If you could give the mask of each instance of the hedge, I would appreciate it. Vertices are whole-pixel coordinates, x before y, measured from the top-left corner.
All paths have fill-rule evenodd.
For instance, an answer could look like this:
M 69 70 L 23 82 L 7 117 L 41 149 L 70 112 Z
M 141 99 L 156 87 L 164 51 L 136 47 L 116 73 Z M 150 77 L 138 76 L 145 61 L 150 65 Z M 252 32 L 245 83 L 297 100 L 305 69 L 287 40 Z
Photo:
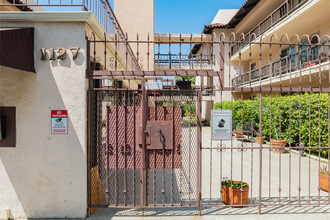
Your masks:
M 266 140 L 279 138 L 286 139 L 291 146 L 295 146 L 299 141 L 299 136 L 301 136 L 301 143 L 303 143 L 307 146 L 319 146 L 319 142 L 324 146 L 329 146 L 328 139 L 329 134 L 328 131 L 328 107 L 329 97 L 327 93 L 318 94 L 320 93 L 305 93 L 300 95 L 299 94 L 282 96 L 262 97 L 262 133 L 266 138 Z M 251 123 L 251 117 L 256 133 L 259 133 L 259 107 L 260 97 L 258 96 L 252 100 L 244 100 L 226 101 L 222 102 L 222 109 L 232 109 L 233 115 L 233 119 L 236 129 L 240 129 L 241 125 L 245 123 Z M 321 150 L 321 157 L 327 157 L 328 153 L 328 150 Z M 217 102 L 214 107 L 216 109 L 221 109 L 221 103 Z M 311 149 L 312 153 L 318 153 L 317 149 Z M 299 126 L 299 118 L 301 118 L 301 123 Z M 320 99 L 320 109 L 319 106 L 319 97 Z M 299 107 L 299 99 L 301 104 Z M 291 113 L 291 121 L 290 118 L 290 111 Z M 242 118 L 242 112 L 243 114 L 243 121 Z

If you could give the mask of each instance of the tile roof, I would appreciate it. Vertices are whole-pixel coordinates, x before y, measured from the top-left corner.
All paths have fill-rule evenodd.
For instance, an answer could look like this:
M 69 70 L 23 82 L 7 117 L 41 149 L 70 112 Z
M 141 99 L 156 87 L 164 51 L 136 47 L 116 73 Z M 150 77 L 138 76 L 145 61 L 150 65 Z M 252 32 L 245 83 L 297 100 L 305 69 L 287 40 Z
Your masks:
M 246 0 L 246 1 L 232 18 L 227 24 L 214 23 L 214 24 L 205 25 L 203 30 L 202 33 L 207 34 L 211 34 L 213 30 L 213 29 L 220 28 L 227 28 L 227 29 L 236 27 L 240 22 L 240 21 L 244 19 L 244 17 L 261 1 L 259 0 Z M 192 49 L 190 53 L 193 54 L 197 53 L 200 48 L 201 48 L 202 44 L 195 44 Z
M 214 23 L 214 24 L 205 25 L 203 30 L 202 33 L 207 34 L 213 33 L 212 32 L 212 30 L 216 28 L 226 28 L 227 24 Z
M 231 19 L 227 24 L 223 24 L 217 23 L 213 24 L 205 25 L 203 30 L 202 33 L 207 34 L 213 33 L 212 32 L 212 30 L 216 28 L 234 28 L 249 12 L 261 1 L 259 0 L 246 0 L 246 1 L 237 12 Z
M 259 0 L 246 0 L 246 1 L 233 17 L 228 23 L 227 26 L 227 28 L 234 28 L 249 12 L 261 1 Z

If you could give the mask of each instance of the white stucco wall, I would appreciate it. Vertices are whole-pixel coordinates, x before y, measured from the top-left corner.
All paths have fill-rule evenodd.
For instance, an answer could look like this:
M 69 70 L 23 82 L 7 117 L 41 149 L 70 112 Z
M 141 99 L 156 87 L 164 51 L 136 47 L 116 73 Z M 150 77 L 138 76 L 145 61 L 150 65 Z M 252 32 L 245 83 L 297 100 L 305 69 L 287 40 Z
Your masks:
M 1 67 L 0 76 L 0 106 L 16 106 L 17 123 L 16 148 L 0 148 L 0 219 L 4 219 L 6 215 L 6 209 L 10 210 L 11 218 L 85 217 L 87 205 L 86 139 L 86 86 L 85 71 L 86 67 L 85 40 L 85 22 L 29 22 L 11 23 L 2 21 L 0 27 L 35 27 L 34 50 L 36 74 L 13 70 L 9 68 Z M 64 110 L 68 110 L 68 135 L 51 135 L 51 125 L 50 116 L 51 110 Z M 63 61 L 40 60 L 40 51 L 43 47 L 56 49 L 60 47 L 67 48 L 67 59 Z M 81 47 L 76 61 L 72 59 L 72 52 L 68 49 L 75 46 Z
M 234 65 L 230 65 L 230 59 L 228 55 L 229 50 L 230 52 L 230 47 L 228 43 L 225 43 L 224 54 L 224 86 L 227 87 L 231 86 L 230 82 L 235 76 L 235 70 L 233 66 Z M 213 51 L 215 58 L 214 66 L 214 70 L 219 71 L 220 69 L 220 45 L 215 43 L 213 47 Z M 214 102 L 227 101 L 231 100 L 231 92 L 227 91 L 223 91 L 222 94 L 222 98 L 220 92 L 215 92 L 215 98 Z M 216 29 L 214 30 L 216 37 L 216 42 L 220 42 L 221 38 L 220 40 L 221 33 L 225 34 L 226 39 L 221 39 L 224 40 L 229 40 L 230 34 L 232 31 L 232 29 Z M 219 83 L 219 78 L 214 76 L 213 81 L 214 86 L 218 89 L 220 88 Z
M 227 24 L 237 12 L 239 10 L 237 9 L 219 9 L 217 13 L 212 22 L 212 24 L 217 23 L 223 24 Z

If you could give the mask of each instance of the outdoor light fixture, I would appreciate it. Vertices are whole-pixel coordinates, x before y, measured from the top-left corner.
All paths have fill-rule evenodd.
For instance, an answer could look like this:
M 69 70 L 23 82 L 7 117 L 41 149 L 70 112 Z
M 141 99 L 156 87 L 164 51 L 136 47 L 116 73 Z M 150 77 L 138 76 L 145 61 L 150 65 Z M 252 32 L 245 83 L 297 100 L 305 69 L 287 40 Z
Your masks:
M 5 130 L 6 126 L 6 117 L 4 115 L 0 115 L 0 140 L 5 139 L 6 135 L 6 128 Z
M 16 147 L 16 107 L 8 107 L 0 106 L 0 148 L 3 147 Z

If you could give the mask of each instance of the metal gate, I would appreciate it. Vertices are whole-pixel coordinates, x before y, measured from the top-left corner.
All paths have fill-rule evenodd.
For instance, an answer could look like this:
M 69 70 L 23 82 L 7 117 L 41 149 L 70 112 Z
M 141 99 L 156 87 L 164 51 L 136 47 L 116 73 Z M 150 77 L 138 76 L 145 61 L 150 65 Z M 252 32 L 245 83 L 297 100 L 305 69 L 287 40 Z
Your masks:
M 197 92 L 191 91 L 181 92 L 169 89 L 160 91 L 155 91 L 140 89 L 135 90 L 125 89 L 109 88 L 101 91 L 90 91 L 90 98 L 95 107 L 92 111 L 95 118 L 90 121 L 96 138 L 93 140 L 96 147 L 91 150 L 91 173 L 92 177 L 90 195 L 95 199 L 91 201 L 93 206 L 122 207 L 149 207 L 198 206 L 199 186 L 198 169 L 198 145 L 200 128 L 197 124 L 198 110 L 186 116 L 183 108 L 196 108 L 198 99 Z M 141 79 L 143 85 L 146 79 Z M 181 121 L 184 116 L 184 122 Z
M 222 32 L 219 38 L 213 35 L 205 40 L 203 35 L 197 40 L 192 35 L 183 39 L 182 34 L 175 40 L 168 36 L 168 40 L 161 38 L 145 41 L 121 39 L 101 40 L 89 39 L 87 45 L 87 54 L 94 54 L 88 62 L 93 70 L 87 71 L 89 80 L 88 104 L 88 199 L 90 208 L 105 207 L 198 207 L 200 211 L 204 208 L 217 208 L 238 207 L 252 208 L 247 213 L 253 212 L 262 213 L 262 208 L 272 212 L 273 207 L 281 207 L 290 212 L 293 206 L 307 207 L 312 205 L 329 207 L 330 200 L 329 185 L 322 185 L 323 178 L 330 180 L 330 176 L 321 177 L 321 173 L 328 173 L 323 167 L 330 167 L 330 131 L 330 36 L 289 36 L 285 34 L 279 38 L 275 35 L 269 37 L 268 41 L 255 41 L 256 35 L 246 37 L 242 34 L 238 41 L 233 33 L 226 39 Z M 229 109 L 233 111 L 233 132 L 244 137 L 234 137 L 230 140 L 211 140 L 209 127 L 202 127 L 207 101 L 212 104 L 211 108 Z M 223 178 L 247 183 L 248 187 L 242 185 L 237 188 L 239 203 L 231 204 L 224 202 L 226 196 Z M 174 88 L 172 80 L 177 77 L 198 77 L 200 83 L 193 88 L 186 89 Z M 197 50 L 204 45 L 208 46 L 209 55 L 182 54 L 184 45 L 191 51 Z M 143 44 L 148 69 L 150 63 L 154 63 L 153 70 L 142 70 L 140 63 L 142 46 Z M 163 89 L 149 89 L 149 82 L 161 82 Z M 135 62 L 128 51 L 129 45 L 136 45 Z M 107 57 L 107 44 L 113 45 L 114 56 Z M 269 143 L 256 143 L 255 138 L 264 136 Z M 103 60 L 103 66 L 109 70 L 97 69 L 97 60 Z M 247 203 L 242 203 L 244 189 L 248 191 Z M 161 54 L 165 44 L 168 49 L 168 54 Z M 149 55 L 156 47 L 155 57 Z M 278 145 L 285 138 L 286 144 Z M 174 49 L 179 55 L 171 54 Z M 127 56 L 119 56 L 119 52 Z M 287 153 L 279 154 L 279 150 Z

